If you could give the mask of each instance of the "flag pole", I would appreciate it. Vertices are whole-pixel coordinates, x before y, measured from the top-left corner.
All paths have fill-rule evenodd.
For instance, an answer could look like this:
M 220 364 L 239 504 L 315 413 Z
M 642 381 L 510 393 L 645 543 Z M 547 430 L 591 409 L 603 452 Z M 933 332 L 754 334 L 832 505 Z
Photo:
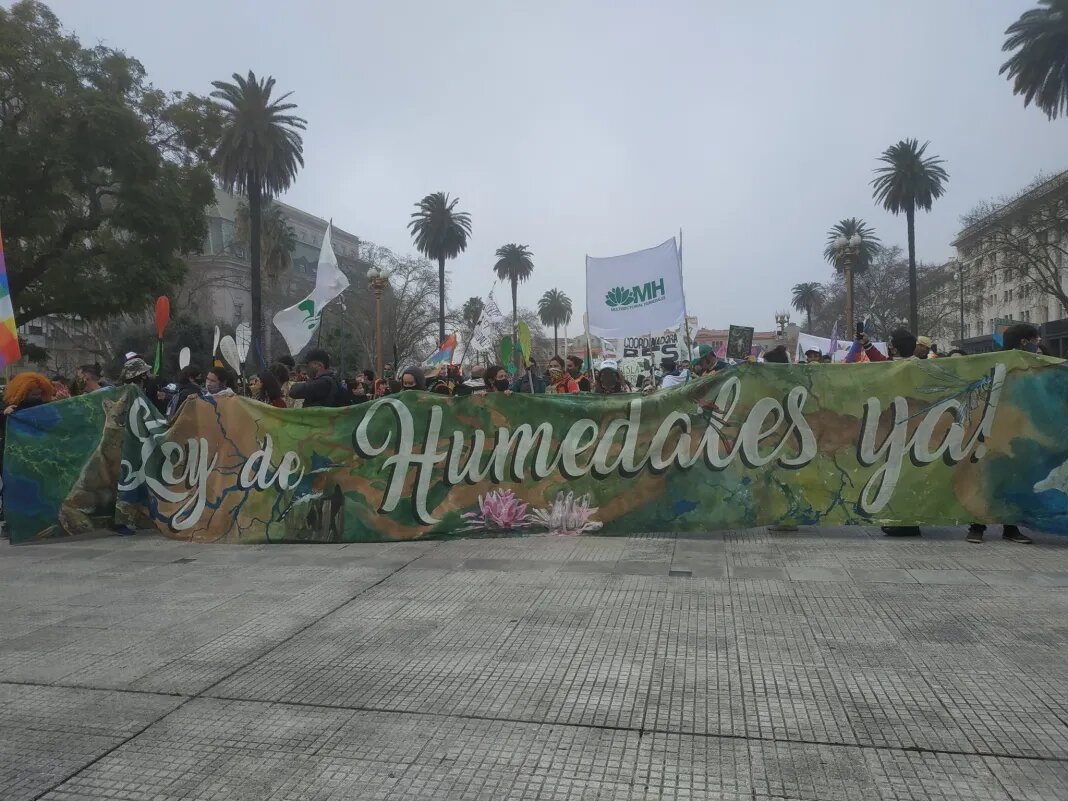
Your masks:
M 585 255 L 585 262 L 587 283 L 586 300 L 586 312 L 584 326 L 587 343 L 587 357 L 589 364 L 589 378 L 591 391 L 593 390 L 594 380 L 593 365 L 592 346 L 589 328 L 589 293 L 588 270 L 588 254 Z
M 683 288 L 684 324 L 684 334 L 686 341 L 686 350 L 689 357 L 688 359 L 691 363 L 691 369 L 687 371 L 687 382 L 692 375 L 692 365 L 693 357 L 691 333 L 689 327 L 688 309 L 686 303 L 686 299 L 683 280 L 682 257 L 682 228 L 680 225 L 677 254 L 679 267 L 680 280 L 680 284 Z

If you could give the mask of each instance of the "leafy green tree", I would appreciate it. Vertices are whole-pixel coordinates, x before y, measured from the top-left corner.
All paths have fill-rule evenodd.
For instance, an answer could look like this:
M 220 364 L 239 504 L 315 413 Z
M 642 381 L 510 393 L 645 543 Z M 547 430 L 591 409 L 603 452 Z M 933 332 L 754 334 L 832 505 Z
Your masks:
M 792 305 L 795 310 L 806 313 L 808 333 L 812 333 L 812 313 L 814 308 L 818 308 L 824 300 L 824 289 L 821 283 L 815 282 L 802 282 L 794 285 L 792 289 Z
M 494 266 L 494 270 L 499 279 L 510 282 L 513 314 L 512 325 L 512 338 L 513 346 L 517 341 L 518 308 L 517 299 L 517 287 L 520 282 L 525 282 L 532 274 L 534 269 L 533 254 L 526 245 L 511 243 L 500 247 L 495 251 L 498 260 Z M 518 365 L 518 348 L 513 348 L 516 358 Z
M 1005 52 L 1017 51 L 1000 67 L 999 74 L 1008 74 L 1008 79 L 1012 81 L 1014 94 L 1023 95 L 1025 106 L 1033 103 L 1053 120 L 1061 113 L 1068 112 L 1068 0 L 1039 0 L 1040 8 L 1028 10 L 1006 30 L 1006 39 L 1001 50 Z
M 909 270 L 909 325 L 913 334 L 917 334 L 919 320 L 915 244 L 915 215 L 917 208 L 930 212 L 934 200 L 943 196 L 949 175 L 942 165 L 944 161 L 936 156 L 924 157 L 929 141 L 920 146 L 917 139 L 905 139 L 888 148 L 878 159 L 886 165 L 875 170 L 876 176 L 872 182 L 874 199 L 886 209 L 896 215 L 902 213 L 906 214 L 907 226 Z
M 470 214 L 455 210 L 460 198 L 451 199 L 443 192 L 429 194 L 416 204 L 417 211 L 412 214 L 408 226 L 418 251 L 430 259 L 437 261 L 439 270 L 439 342 L 445 342 L 445 294 L 446 290 L 445 269 L 445 260 L 454 258 L 466 249 L 472 230 Z
M 101 46 L 83 49 L 77 38 L 64 32 L 57 17 L 40 2 L 20 2 L 0 11 L 0 207 L 13 305 L 20 325 L 45 315 L 75 315 L 89 322 L 122 313 L 139 313 L 180 283 L 185 273 L 183 254 L 200 250 L 206 229 L 206 208 L 214 199 L 209 158 L 221 122 L 216 108 L 204 98 L 156 90 L 147 80 L 142 64 L 122 52 Z
M 264 201 L 289 188 L 303 162 L 303 144 L 300 132 L 306 128 L 306 120 L 290 113 L 297 105 L 285 101 L 291 92 L 272 100 L 275 78 L 260 79 L 250 70 L 246 78 L 234 72 L 233 83 L 215 80 L 212 96 L 218 101 L 224 117 L 223 130 L 214 154 L 218 174 L 224 186 L 231 191 L 238 191 L 247 197 L 249 213 L 249 246 L 251 278 L 251 322 L 254 340 L 261 344 L 265 343 L 262 307 L 261 251 Z
M 558 330 L 560 325 L 566 325 L 572 319 L 572 304 L 570 298 L 563 292 L 555 288 L 549 290 L 539 299 L 538 306 L 539 320 L 546 326 L 553 326 L 553 345 L 554 355 L 559 355 L 558 346 Z
M 843 266 L 840 253 L 835 243 L 840 235 L 849 240 L 853 235 L 859 235 L 862 241 L 854 260 L 852 271 L 855 275 L 864 272 L 878 254 L 881 248 L 880 241 L 872 228 L 859 218 L 845 218 L 828 230 L 827 241 L 824 252 L 825 259 L 834 266 L 837 271 L 842 272 Z

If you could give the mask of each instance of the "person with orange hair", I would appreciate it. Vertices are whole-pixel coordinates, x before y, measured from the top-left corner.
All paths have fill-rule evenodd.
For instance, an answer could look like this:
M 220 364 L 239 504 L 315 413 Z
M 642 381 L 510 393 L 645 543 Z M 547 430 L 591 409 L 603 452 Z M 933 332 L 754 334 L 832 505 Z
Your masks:
M 14 412 L 51 402 L 54 396 L 54 390 L 52 382 L 43 374 L 35 372 L 24 372 L 13 377 L 8 383 L 4 393 L 4 415 L 9 415 Z

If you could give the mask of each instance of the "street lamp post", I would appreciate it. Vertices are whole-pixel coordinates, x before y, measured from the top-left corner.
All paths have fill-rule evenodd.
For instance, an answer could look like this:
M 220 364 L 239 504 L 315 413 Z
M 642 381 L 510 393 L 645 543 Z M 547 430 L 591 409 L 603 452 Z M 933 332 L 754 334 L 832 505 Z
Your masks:
M 778 338 L 782 338 L 785 334 L 786 328 L 790 321 L 790 313 L 787 311 L 780 311 L 776 313 L 775 318 L 777 326 L 777 334 Z
M 855 331 L 854 308 L 853 273 L 856 261 L 863 239 L 859 234 L 854 234 L 847 239 L 844 235 L 840 235 L 834 240 L 839 259 L 843 266 L 846 280 L 846 317 L 847 329 L 851 338 Z
M 957 271 L 954 277 L 959 279 L 960 300 L 959 315 L 959 338 L 958 347 L 963 347 L 964 336 L 965 316 L 964 283 L 964 270 L 962 265 Z
M 367 272 L 368 285 L 375 292 L 375 338 L 376 376 L 381 377 L 383 373 L 381 315 L 381 299 L 383 291 L 389 286 L 388 277 L 384 271 L 377 267 L 372 265 Z

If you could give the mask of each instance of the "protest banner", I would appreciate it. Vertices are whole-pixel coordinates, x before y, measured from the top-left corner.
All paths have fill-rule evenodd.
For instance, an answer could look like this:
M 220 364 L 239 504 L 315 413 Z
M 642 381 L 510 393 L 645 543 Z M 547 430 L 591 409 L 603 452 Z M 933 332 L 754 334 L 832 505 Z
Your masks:
M 9 416 L 4 475 L 11 542 L 86 531 L 114 519 L 157 527 L 168 536 L 202 542 L 373 541 L 462 536 L 498 536 L 550 530 L 563 533 L 710 530 L 771 524 L 964 524 L 974 521 L 1015 523 L 1068 533 L 1068 441 L 1061 432 L 1068 409 L 1068 371 L 1060 360 L 1014 352 L 962 358 L 855 365 L 834 369 L 816 365 L 748 364 L 650 395 L 492 395 L 454 399 L 411 391 L 345 409 L 283 410 L 238 397 L 189 400 L 170 427 L 135 387 L 114 388 L 25 410 Z

